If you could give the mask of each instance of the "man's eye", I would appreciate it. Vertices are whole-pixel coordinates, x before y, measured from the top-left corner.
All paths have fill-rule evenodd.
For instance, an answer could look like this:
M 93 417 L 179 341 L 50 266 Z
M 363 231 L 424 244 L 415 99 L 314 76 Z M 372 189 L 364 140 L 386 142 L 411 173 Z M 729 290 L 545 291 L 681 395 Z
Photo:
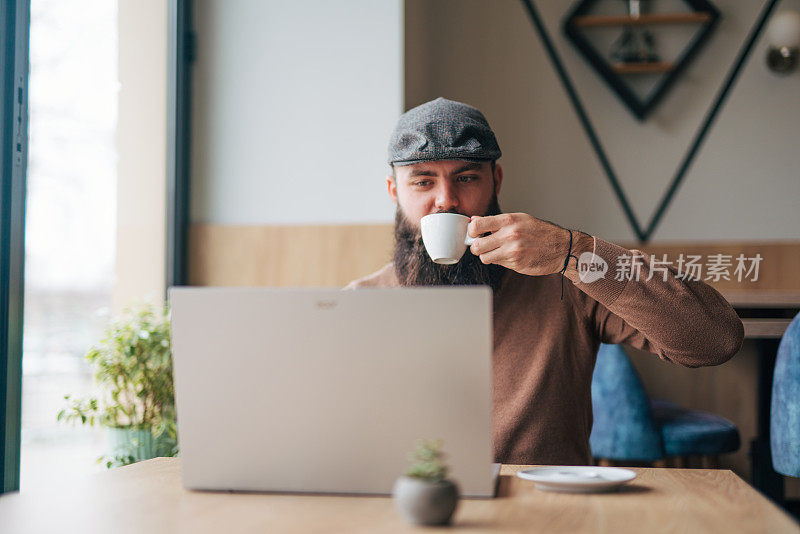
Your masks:
M 477 177 L 472 175 L 469 175 L 465 176 L 459 176 L 458 179 L 461 182 L 470 182 L 474 181 L 478 178 Z
M 428 180 L 423 180 L 412 183 L 415 186 L 422 187 L 430 185 L 431 182 Z

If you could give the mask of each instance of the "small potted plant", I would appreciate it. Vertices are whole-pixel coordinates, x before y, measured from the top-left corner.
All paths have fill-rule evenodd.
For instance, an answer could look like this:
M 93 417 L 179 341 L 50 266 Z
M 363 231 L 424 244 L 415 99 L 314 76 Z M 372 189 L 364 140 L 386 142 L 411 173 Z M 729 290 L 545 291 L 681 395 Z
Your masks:
M 418 440 L 416 449 L 410 456 L 413 463 L 404 476 L 399 477 L 394 484 L 393 497 L 398 511 L 409 523 L 421 525 L 444 525 L 449 523 L 457 505 L 459 495 L 457 486 L 454 482 L 447 479 L 448 468 L 443 462 L 444 454 L 441 450 L 442 440 Z
M 168 308 L 149 304 L 142 304 L 126 308 L 122 315 L 107 327 L 104 338 L 86 354 L 85 358 L 92 369 L 99 396 L 83 399 L 74 399 L 66 395 L 69 406 L 59 412 L 57 420 L 90 425 L 102 424 L 107 430 L 109 454 L 104 457 L 107 467 L 124 465 L 155 457 L 177 455 L 177 438 Z

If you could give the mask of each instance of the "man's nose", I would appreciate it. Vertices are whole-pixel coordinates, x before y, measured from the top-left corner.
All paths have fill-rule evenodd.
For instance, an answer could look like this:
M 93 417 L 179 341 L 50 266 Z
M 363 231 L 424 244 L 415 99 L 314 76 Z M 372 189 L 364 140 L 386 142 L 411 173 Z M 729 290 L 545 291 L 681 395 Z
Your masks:
M 452 185 L 448 184 L 443 184 L 438 189 L 436 195 L 436 205 L 435 205 L 437 212 L 445 212 L 457 209 L 458 205 L 458 198 Z

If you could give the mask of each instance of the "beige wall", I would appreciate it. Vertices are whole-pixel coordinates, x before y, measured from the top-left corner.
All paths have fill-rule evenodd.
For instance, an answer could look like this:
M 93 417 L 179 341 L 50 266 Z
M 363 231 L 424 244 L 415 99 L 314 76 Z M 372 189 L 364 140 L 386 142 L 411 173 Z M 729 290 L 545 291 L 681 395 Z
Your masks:
M 614 241 L 631 242 L 635 240 L 581 126 L 521 2 L 517 0 L 406 0 L 406 108 L 439 96 L 465 101 L 483 110 L 497 134 L 503 153 L 502 160 L 506 177 L 499 199 L 505 211 L 524 211 L 567 226 L 580 228 Z M 800 154 L 796 124 L 800 124 L 800 73 L 778 79 L 764 67 L 765 44 L 759 40 L 714 127 L 654 237 L 654 242 L 722 242 L 774 240 L 797 240 L 800 235 Z M 563 37 L 559 26 L 570 2 L 540 1 L 536 4 L 640 221 L 647 221 L 690 142 L 764 1 L 715 0 L 724 17 L 708 44 L 647 122 L 639 123 Z M 649 354 L 633 351 L 633 360 L 650 395 L 671 399 L 691 408 L 708 410 L 734 420 L 742 435 L 743 448 L 723 461 L 742 475 L 749 477 L 748 445 L 755 433 L 756 353 L 750 341 L 740 353 L 723 367 L 690 370 L 663 362 Z M 780 8 L 800 8 L 800 0 L 785 0 Z M 788 491 L 798 495 L 797 486 Z
M 484 112 L 498 135 L 506 177 L 499 200 L 505 211 L 523 211 L 615 241 L 635 239 L 536 32 L 519 0 L 406 0 L 406 108 L 439 96 L 470 102 Z M 769 73 L 764 65 L 765 45 L 762 38 L 757 44 L 714 127 L 654 237 L 656 241 L 797 239 L 800 234 L 800 153 L 796 126 L 800 123 L 800 72 L 781 79 Z M 648 220 L 680 161 L 764 1 L 716 0 L 724 18 L 709 41 L 646 123 L 639 123 L 561 33 L 560 24 L 571 2 L 537 0 L 537 6 L 639 219 Z M 780 9 L 800 8 L 800 0 L 783 0 Z M 665 5 L 684 4 L 676 0 Z
M 116 281 L 114 287 L 113 306 L 116 313 L 132 300 L 150 297 L 162 299 L 165 285 L 166 149 L 167 50 L 167 6 L 162 0 L 118 0 L 119 36 L 119 118 L 117 134 L 118 165 Z

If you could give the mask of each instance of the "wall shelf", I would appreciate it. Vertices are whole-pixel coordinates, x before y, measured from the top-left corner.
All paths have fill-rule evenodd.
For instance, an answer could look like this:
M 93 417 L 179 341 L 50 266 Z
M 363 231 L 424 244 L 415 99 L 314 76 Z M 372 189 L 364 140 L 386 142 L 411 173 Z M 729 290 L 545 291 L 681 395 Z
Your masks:
M 611 67 L 614 72 L 618 74 L 636 74 L 659 73 L 669 72 L 674 69 L 675 65 L 673 62 L 630 62 L 626 63 L 615 63 L 611 64 Z
M 629 14 L 609 15 L 593 14 L 593 9 L 600 3 L 606 4 L 612 0 L 581 0 L 572 9 L 563 22 L 563 30 L 566 36 L 590 64 L 618 95 L 639 121 L 644 121 L 705 43 L 718 23 L 720 12 L 707 0 L 682 0 L 690 11 L 644 13 L 634 16 Z M 681 24 L 697 25 L 691 36 L 687 35 L 686 44 L 681 52 L 671 57 L 664 57 L 657 54 L 634 54 L 630 62 L 620 61 L 625 55 L 616 55 L 600 49 L 595 44 L 599 36 L 592 34 L 592 28 L 616 28 L 622 38 L 626 32 L 651 32 L 641 26 Z M 648 85 L 640 82 L 642 75 L 650 75 L 653 83 Z M 674 32 L 672 28 L 662 28 L 657 32 Z M 646 58 L 652 61 L 637 61 Z
M 629 15 L 610 15 L 582 16 L 574 18 L 574 25 L 581 27 L 591 27 L 612 26 L 635 25 L 673 24 L 696 23 L 708 23 L 711 19 L 711 14 L 704 12 L 694 12 L 690 13 L 667 13 L 643 14 L 637 17 L 633 17 Z

